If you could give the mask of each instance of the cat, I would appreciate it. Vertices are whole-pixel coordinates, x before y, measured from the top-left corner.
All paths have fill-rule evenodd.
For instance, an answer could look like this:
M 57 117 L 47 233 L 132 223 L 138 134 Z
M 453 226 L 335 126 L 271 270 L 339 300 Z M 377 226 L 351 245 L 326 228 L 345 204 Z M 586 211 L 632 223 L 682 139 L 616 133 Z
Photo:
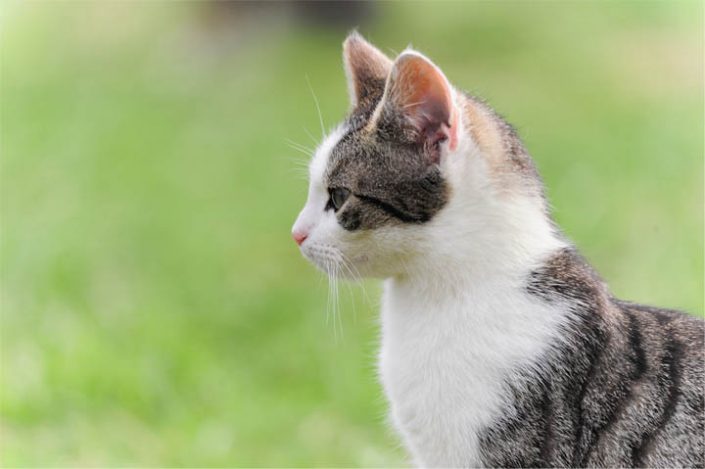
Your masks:
M 382 342 L 379 358 L 379 375 L 390 406 L 391 419 L 416 465 L 438 467 L 589 467 L 703 467 L 705 463 L 704 358 L 705 322 L 680 312 L 639 305 L 614 298 L 603 281 L 553 223 L 536 166 L 514 130 L 484 102 L 453 87 L 440 69 L 422 54 L 409 48 L 392 60 L 354 31 L 344 42 L 343 53 L 351 106 L 348 118 L 326 137 L 311 159 L 309 196 L 291 231 L 303 255 L 325 272 L 385 279 L 382 306 Z

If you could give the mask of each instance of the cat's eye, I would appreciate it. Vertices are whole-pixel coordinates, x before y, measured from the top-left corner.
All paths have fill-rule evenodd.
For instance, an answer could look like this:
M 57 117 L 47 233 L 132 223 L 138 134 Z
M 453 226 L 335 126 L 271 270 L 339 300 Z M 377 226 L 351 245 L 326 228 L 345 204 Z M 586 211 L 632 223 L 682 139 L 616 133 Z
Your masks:
M 336 212 L 338 211 L 349 197 L 350 193 L 347 189 L 341 188 L 333 188 L 329 189 L 330 199 L 330 204 Z

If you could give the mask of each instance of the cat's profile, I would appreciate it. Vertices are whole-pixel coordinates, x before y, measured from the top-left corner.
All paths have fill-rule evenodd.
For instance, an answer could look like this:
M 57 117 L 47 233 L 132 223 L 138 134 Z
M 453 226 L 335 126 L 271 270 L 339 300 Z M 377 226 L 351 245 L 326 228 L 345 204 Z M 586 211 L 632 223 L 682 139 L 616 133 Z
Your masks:
M 309 197 L 292 230 L 303 254 L 321 269 L 385 279 L 382 313 L 381 380 L 389 401 L 392 420 L 416 464 L 423 466 L 702 467 L 705 463 L 704 366 L 704 322 L 678 312 L 619 301 L 552 222 L 536 167 L 512 127 L 483 102 L 452 87 L 440 69 L 420 53 L 407 49 L 392 61 L 355 32 L 344 43 L 344 62 L 352 105 L 348 118 L 322 142 L 311 161 Z

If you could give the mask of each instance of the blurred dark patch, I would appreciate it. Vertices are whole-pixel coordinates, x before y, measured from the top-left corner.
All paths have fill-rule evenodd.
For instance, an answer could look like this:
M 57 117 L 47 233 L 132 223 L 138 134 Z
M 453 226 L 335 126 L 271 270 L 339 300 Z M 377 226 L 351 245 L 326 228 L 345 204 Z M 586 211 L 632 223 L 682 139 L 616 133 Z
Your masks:
M 354 28 L 369 21 L 374 17 L 376 6 L 373 2 L 359 1 L 293 1 L 296 15 L 301 22 L 314 26 L 347 30 Z
M 247 1 L 243 2 L 235 1 L 210 1 L 204 4 L 208 20 L 221 25 L 231 22 L 238 22 L 245 18 L 268 16 L 282 17 L 290 17 L 295 21 L 309 27 L 343 30 L 348 30 L 366 23 L 372 19 L 376 10 L 376 6 L 373 2 L 355 1 L 279 1 L 263 2 Z

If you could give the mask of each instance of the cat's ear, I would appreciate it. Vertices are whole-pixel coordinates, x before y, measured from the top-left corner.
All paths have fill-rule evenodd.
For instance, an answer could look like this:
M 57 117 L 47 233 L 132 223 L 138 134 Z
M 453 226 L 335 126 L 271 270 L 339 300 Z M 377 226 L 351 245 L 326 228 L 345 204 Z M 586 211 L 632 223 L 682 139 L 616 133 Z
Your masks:
M 384 91 L 384 86 L 393 64 L 388 57 L 364 39 L 357 31 L 353 31 L 346 39 L 343 44 L 343 58 L 351 104 L 353 108 L 358 106 L 361 102 L 372 99 L 378 99 Z
M 448 141 L 450 150 L 454 150 L 457 145 L 458 126 L 457 111 L 454 105 L 452 88 L 442 71 L 427 58 L 419 53 L 410 50 L 402 53 L 395 61 L 386 85 L 384 103 L 385 111 L 394 115 L 396 119 L 401 118 L 404 123 L 411 126 L 416 140 L 432 148 L 437 147 L 443 141 Z

